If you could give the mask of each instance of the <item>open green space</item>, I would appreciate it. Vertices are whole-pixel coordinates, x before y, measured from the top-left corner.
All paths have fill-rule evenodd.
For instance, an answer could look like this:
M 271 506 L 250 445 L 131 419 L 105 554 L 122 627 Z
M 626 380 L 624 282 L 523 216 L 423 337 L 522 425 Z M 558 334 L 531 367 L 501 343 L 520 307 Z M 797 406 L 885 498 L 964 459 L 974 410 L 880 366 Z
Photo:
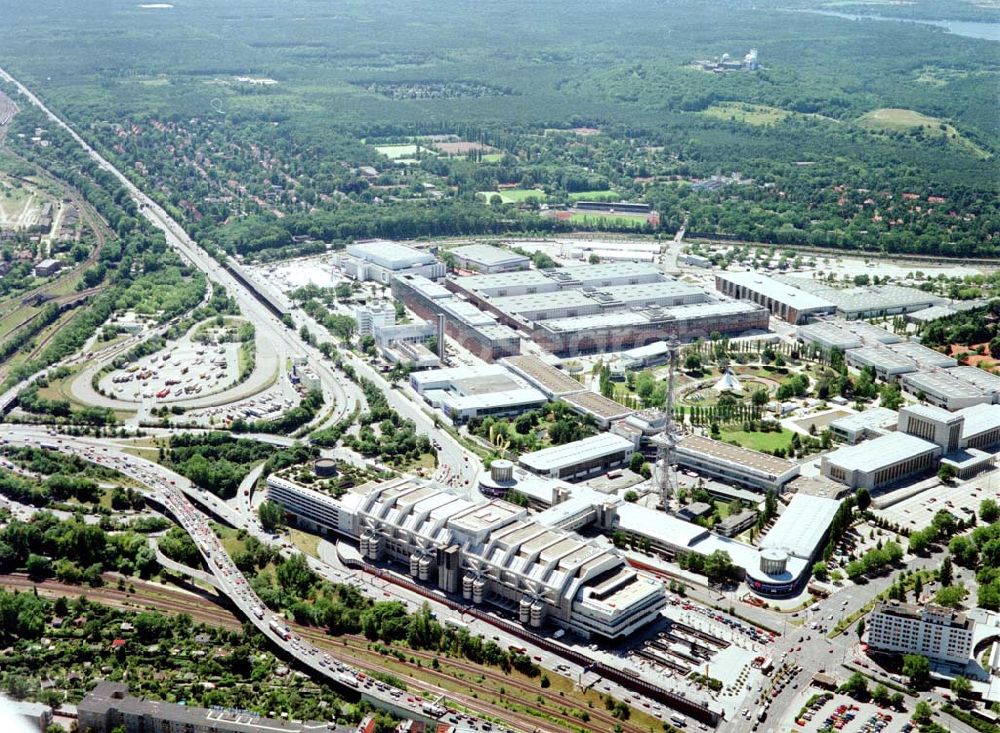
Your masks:
M 721 102 L 709 106 L 702 114 L 712 118 L 723 120 L 731 120 L 757 126 L 765 126 L 774 124 L 787 118 L 792 113 L 783 109 L 764 105 L 730 102 Z
M 735 442 L 741 446 L 749 449 L 764 452 L 772 452 L 777 449 L 787 449 L 791 442 L 792 432 L 783 428 L 778 432 L 763 432 L 729 431 L 725 430 L 721 431 L 721 440 L 728 442 Z
M 858 123 L 861 127 L 871 130 L 899 132 L 917 131 L 930 138 L 945 138 L 983 158 L 990 158 L 990 153 L 966 138 L 951 124 L 939 118 L 928 116 L 910 109 L 882 108 L 870 111 L 859 118 Z
M 480 196 L 489 204 L 494 196 L 500 196 L 502 202 L 506 204 L 513 203 L 521 203 L 530 199 L 537 200 L 543 202 L 547 199 L 547 195 L 543 190 L 537 189 L 506 189 L 498 191 L 484 191 L 480 192 Z

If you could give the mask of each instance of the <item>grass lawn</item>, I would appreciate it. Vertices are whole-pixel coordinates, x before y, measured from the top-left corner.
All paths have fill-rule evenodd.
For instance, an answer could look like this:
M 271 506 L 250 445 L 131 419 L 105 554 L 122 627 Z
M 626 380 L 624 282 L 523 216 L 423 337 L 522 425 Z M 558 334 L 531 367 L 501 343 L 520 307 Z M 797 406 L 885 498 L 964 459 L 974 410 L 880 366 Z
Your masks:
M 857 121 L 860 126 L 869 130 L 882 131 L 898 131 L 905 132 L 915 128 L 922 128 L 925 135 L 932 137 L 944 137 L 982 158 L 989 158 L 989 153 L 962 136 L 953 126 L 936 117 L 931 117 L 912 110 L 895 108 L 879 108 L 864 114 Z
M 778 432 L 746 432 L 741 430 L 737 431 L 721 431 L 721 439 L 726 442 L 735 441 L 742 447 L 758 451 L 771 452 L 778 448 L 787 448 L 790 444 L 793 433 L 785 428 Z
M 770 106 L 732 102 L 723 102 L 712 105 L 702 112 L 703 115 L 716 119 L 725 120 L 731 120 L 755 126 L 764 126 L 771 125 L 784 119 L 793 113 L 786 110 Z
M 493 163 L 501 161 L 504 157 L 504 153 L 489 153 L 481 156 L 481 162 Z
M 306 554 L 314 557 L 318 557 L 318 546 L 320 539 L 317 535 L 310 534 L 294 528 L 289 528 L 288 531 L 292 544 L 301 551 Z
M 547 197 L 544 191 L 540 189 L 509 189 L 501 191 L 485 191 L 479 193 L 488 204 L 494 195 L 499 195 L 503 204 L 514 203 L 520 203 L 530 199 L 536 199 L 540 201 L 545 201 Z
M 212 529 L 220 539 L 221 543 L 228 554 L 232 557 L 235 553 L 245 551 L 245 542 L 237 537 L 239 531 L 213 522 Z

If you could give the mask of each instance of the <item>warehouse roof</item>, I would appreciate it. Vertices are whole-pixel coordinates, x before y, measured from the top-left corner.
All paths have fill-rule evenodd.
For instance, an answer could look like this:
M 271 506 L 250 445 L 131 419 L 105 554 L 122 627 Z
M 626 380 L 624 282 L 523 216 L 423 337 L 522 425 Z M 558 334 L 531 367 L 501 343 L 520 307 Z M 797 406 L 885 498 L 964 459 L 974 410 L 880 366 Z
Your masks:
M 348 255 L 364 259 L 391 269 L 399 269 L 416 265 L 430 264 L 436 261 L 434 255 L 397 242 L 386 240 L 374 240 L 347 245 L 346 251 Z
M 527 379 L 540 389 L 551 396 L 559 396 L 582 391 L 586 388 L 573 377 L 554 366 L 533 355 L 520 355 L 504 358 L 502 362 Z
M 864 366 L 868 366 L 894 373 L 901 373 L 917 371 L 918 367 L 912 360 L 902 355 L 881 347 L 865 347 L 849 350 L 846 357 L 853 363 L 858 363 Z
M 634 446 L 631 441 L 612 433 L 603 433 L 562 445 L 547 448 L 523 455 L 519 459 L 522 465 L 530 469 L 541 472 L 567 467 L 590 460 L 599 458 L 619 452 L 631 450 Z
M 486 266 L 516 265 L 525 264 L 530 263 L 530 258 L 524 255 L 492 245 L 482 244 L 470 244 L 449 249 L 456 256 Z
M 613 301 L 628 303 L 652 302 L 663 298 L 694 297 L 701 301 L 708 300 L 709 295 L 700 287 L 676 280 L 623 285 L 605 286 L 595 292 L 593 296 L 599 300 L 603 300 L 602 295 Z
M 817 496 L 796 494 L 770 530 L 760 542 L 760 549 L 781 549 L 796 557 L 806 559 L 811 557 L 824 537 L 840 505 L 836 500 Z
M 890 284 L 842 288 L 834 287 L 814 279 L 787 275 L 776 277 L 780 281 L 792 286 L 806 289 L 837 306 L 838 310 L 849 314 L 915 307 L 923 304 L 932 305 L 946 302 L 943 298 L 917 289 Z
M 855 320 L 853 321 L 843 321 L 844 327 L 853 333 L 861 337 L 867 341 L 873 341 L 884 344 L 900 343 L 902 338 L 881 327 L 873 325 L 863 320 Z
M 627 416 L 633 413 L 633 411 L 617 402 L 602 395 L 591 391 L 583 391 L 562 397 L 565 402 L 586 414 L 591 414 L 600 420 L 610 420 Z
M 525 286 L 538 287 L 540 292 L 544 290 L 557 290 L 558 286 L 542 270 L 528 270 L 503 273 L 476 275 L 461 277 L 453 277 L 449 280 L 464 289 L 478 291 L 487 296 L 495 295 L 498 291 L 513 287 Z
M 877 470 L 923 454 L 932 450 L 937 450 L 938 446 L 925 440 L 900 432 L 892 432 L 854 446 L 843 447 L 825 456 L 824 460 L 849 471 L 856 470 L 869 473 Z
M 777 478 L 798 467 L 795 463 L 767 454 L 699 436 L 691 435 L 682 439 L 677 446 L 677 451 L 685 451 L 746 469 L 750 469 L 759 474 L 764 474 L 772 478 Z
M 742 272 L 723 271 L 716 273 L 716 277 L 756 292 L 764 294 L 768 297 L 792 307 L 800 311 L 814 309 L 833 309 L 833 303 L 810 292 L 754 271 Z
M 927 323 L 953 315 L 958 312 L 947 306 L 939 305 L 930 307 L 910 313 L 908 317 L 910 320 L 922 323 Z
M 625 502 L 615 509 L 618 520 L 617 529 L 649 537 L 668 538 L 670 543 L 678 547 L 688 547 L 709 534 L 709 530 L 696 524 L 681 520 L 666 513 L 637 504 Z
M 949 374 L 963 381 L 973 385 L 981 389 L 991 393 L 996 393 L 1000 392 L 1000 376 L 976 367 L 966 366 L 959 366 L 948 371 Z
M 950 374 L 948 370 L 939 371 L 921 371 L 906 375 L 902 378 L 905 384 L 919 391 L 943 396 L 947 398 L 969 398 L 986 397 L 986 393 L 979 388 Z
M 818 343 L 829 347 L 844 350 L 859 348 L 863 345 L 862 339 L 839 323 L 822 321 L 798 327 L 796 334 L 799 339 L 808 343 Z
M 957 414 L 961 415 L 964 419 L 962 438 L 965 439 L 1000 427 L 1000 405 L 994 404 L 979 404 L 959 410 Z
M 884 346 L 891 351 L 914 361 L 923 368 L 932 367 L 948 368 L 956 366 L 957 362 L 955 359 L 915 342 L 904 342 L 896 344 L 891 344 Z
M 898 421 L 898 412 L 882 407 L 875 407 L 834 420 L 830 423 L 830 427 L 839 429 L 848 432 L 867 429 L 885 430 L 894 427 Z
M 559 309 L 588 309 L 594 313 L 600 308 L 600 304 L 591 296 L 581 290 L 562 290 L 564 291 L 517 295 L 494 298 L 490 301 L 491 305 L 505 313 L 517 314 Z

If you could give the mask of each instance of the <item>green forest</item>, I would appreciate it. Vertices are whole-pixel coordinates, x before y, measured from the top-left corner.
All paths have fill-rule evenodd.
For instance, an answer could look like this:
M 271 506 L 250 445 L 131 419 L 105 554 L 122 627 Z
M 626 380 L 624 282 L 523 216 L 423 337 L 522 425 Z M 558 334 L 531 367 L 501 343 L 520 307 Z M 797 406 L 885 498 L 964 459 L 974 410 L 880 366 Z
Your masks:
M 263 258 L 366 237 L 419 237 L 597 228 L 670 234 L 686 221 L 688 231 L 751 241 L 929 254 L 996 256 L 1000 219 L 995 161 L 1000 124 L 996 111 L 1000 54 L 995 41 L 959 35 L 929 24 L 851 20 L 810 11 L 828 9 L 920 20 L 999 21 L 1000 13 L 960 0 L 897 6 L 767 0 L 693 0 L 575 4 L 522 0 L 488 6 L 461 0 L 433 3 L 346 0 L 333 6 L 302 0 L 281 4 L 216 0 L 157 8 L 99 0 L 82 5 L 12 7 L 10 20 L 21 30 L 0 53 L 0 65 L 16 75 L 166 207 L 207 247 Z M 582 191 L 647 202 L 660 214 L 654 221 L 558 215 Z M 761 67 L 712 72 L 703 67 L 726 54 L 737 60 L 757 48 Z M 491 193 L 507 187 L 543 190 L 547 208 L 535 197 L 505 203 Z M 700 185 L 717 175 L 721 185 Z

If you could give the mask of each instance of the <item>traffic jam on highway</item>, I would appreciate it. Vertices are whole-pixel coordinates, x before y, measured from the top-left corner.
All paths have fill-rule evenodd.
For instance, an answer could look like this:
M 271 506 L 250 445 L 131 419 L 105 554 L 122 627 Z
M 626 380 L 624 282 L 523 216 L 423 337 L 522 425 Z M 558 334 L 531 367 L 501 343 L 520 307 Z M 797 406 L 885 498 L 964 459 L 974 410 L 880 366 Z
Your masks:
M 208 562 L 221 588 L 270 638 L 283 647 L 297 659 L 336 682 L 377 697 L 383 697 L 395 707 L 434 718 L 441 718 L 450 712 L 447 708 L 420 698 L 372 678 L 344 664 L 305 641 L 291 631 L 280 616 L 273 615 L 265 622 L 266 606 L 252 590 L 246 578 L 231 560 L 203 514 L 192 505 L 174 479 L 165 478 L 166 470 L 138 458 L 110 451 L 107 447 L 71 444 L 58 437 L 54 442 L 40 438 L 21 437 L 2 441 L 35 444 L 44 449 L 75 454 L 89 461 L 111 467 L 138 481 L 150 490 L 150 498 L 164 506 L 177 520 L 194 541 Z M 487 730 L 492 727 L 488 722 L 475 721 L 469 725 Z

